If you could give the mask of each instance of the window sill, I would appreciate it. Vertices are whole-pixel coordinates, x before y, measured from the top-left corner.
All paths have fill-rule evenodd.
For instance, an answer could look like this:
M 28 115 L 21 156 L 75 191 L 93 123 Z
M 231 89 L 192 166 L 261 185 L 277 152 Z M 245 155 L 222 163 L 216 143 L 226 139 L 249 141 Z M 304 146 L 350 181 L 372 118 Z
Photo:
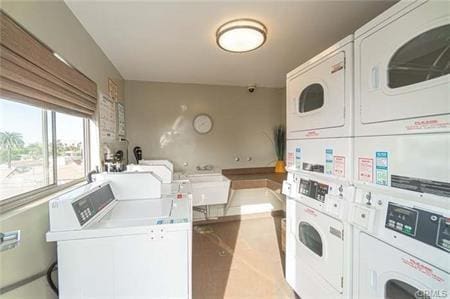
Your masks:
M 3 221 L 7 219 L 29 210 L 47 202 L 52 199 L 60 195 L 83 185 L 86 184 L 85 179 L 80 179 L 69 183 L 61 185 L 34 195 L 28 200 L 22 204 L 12 202 L 11 205 L 6 205 L 0 208 L 0 221 Z

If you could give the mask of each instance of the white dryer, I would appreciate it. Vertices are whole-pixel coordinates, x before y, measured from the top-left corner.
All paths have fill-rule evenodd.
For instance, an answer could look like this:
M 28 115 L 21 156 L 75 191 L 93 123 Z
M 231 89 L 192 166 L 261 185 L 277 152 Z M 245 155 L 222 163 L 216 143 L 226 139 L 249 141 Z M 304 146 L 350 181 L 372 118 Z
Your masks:
M 415 192 L 412 196 L 419 197 L 424 193 L 450 197 L 450 63 L 450 49 L 448 45 L 450 38 L 450 9 L 447 1 L 402 1 L 397 4 L 355 32 L 355 106 L 354 177 L 356 182 L 364 184 L 398 188 Z
M 353 36 L 349 36 L 316 56 L 287 74 L 287 102 L 286 106 L 287 112 L 287 139 L 319 138 L 352 136 L 353 78 Z
M 350 226 L 342 220 L 347 218 L 348 207 L 353 197 L 353 187 L 338 180 L 331 180 L 322 176 L 299 171 L 295 172 L 290 171 L 287 180 L 283 184 L 283 192 L 287 197 L 286 215 L 287 219 L 286 228 L 286 280 L 301 298 L 306 299 L 351 298 L 351 241 Z
M 373 193 L 357 189 L 356 196 L 356 202 L 352 210 L 350 219 L 354 226 L 354 244 L 353 299 L 387 299 L 450 298 L 450 261 L 449 257 L 450 247 L 450 213 L 448 209 L 448 203 L 437 198 L 429 198 L 429 205 L 408 198 L 382 192 Z
M 450 37 L 450 9 L 447 1 L 401 1 L 359 29 L 355 33 L 355 130 L 356 136 L 450 132 L 450 91 L 449 86 L 450 74 L 450 50 L 448 45 Z

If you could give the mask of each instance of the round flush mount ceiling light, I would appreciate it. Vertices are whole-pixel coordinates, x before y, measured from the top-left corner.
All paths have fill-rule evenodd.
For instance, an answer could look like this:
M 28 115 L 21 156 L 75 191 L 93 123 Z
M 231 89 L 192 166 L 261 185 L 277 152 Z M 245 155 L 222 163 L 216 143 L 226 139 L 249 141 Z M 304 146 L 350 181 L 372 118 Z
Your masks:
M 226 51 L 239 53 L 252 51 L 260 47 L 265 43 L 267 35 L 267 29 L 261 22 L 250 19 L 237 19 L 228 22 L 219 27 L 216 33 L 216 41 L 219 47 Z

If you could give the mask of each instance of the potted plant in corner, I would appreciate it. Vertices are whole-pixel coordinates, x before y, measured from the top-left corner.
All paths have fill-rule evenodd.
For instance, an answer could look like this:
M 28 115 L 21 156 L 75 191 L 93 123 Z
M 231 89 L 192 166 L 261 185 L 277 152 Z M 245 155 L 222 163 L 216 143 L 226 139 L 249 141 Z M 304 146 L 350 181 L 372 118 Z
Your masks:
M 285 129 L 283 125 L 280 125 L 274 128 L 274 141 L 275 151 L 277 158 L 277 160 L 275 168 L 275 172 L 278 173 L 285 173 L 285 164 L 284 160 L 285 146 Z

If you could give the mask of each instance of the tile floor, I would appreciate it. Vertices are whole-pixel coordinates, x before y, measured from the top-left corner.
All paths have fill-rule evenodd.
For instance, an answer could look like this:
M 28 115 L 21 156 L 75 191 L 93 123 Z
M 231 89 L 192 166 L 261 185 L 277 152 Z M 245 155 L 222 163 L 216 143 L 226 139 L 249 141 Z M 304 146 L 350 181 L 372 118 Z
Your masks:
M 281 232 L 280 225 L 281 217 L 277 216 L 269 217 L 200 225 L 194 226 L 193 239 L 193 299 L 235 298 L 268 298 L 286 299 L 297 298 L 284 279 L 283 263 L 284 259 L 280 244 Z

